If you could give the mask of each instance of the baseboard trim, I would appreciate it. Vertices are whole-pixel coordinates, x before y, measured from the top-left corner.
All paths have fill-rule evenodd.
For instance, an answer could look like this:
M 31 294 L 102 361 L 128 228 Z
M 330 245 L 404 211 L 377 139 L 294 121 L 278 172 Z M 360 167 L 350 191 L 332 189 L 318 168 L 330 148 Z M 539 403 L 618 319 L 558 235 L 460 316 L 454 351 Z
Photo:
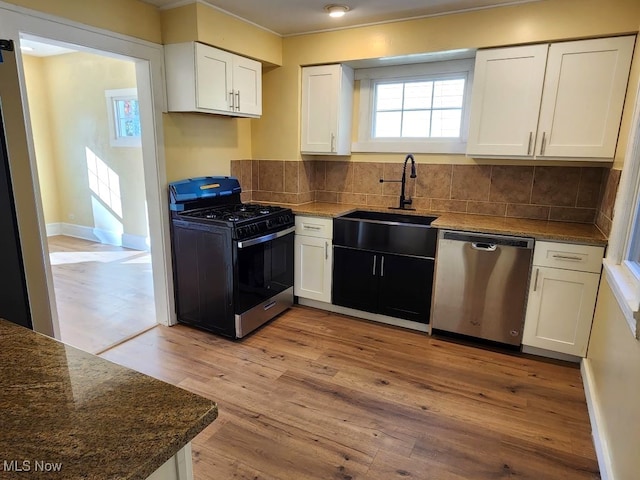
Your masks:
M 150 248 L 147 237 L 145 237 L 123 233 L 122 236 L 122 246 L 128 248 L 136 250 L 144 251 L 148 251 Z
M 584 358 L 581 363 L 581 370 L 584 388 L 590 420 L 595 449 L 602 480 L 615 480 L 610 453 L 603 416 L 600 408 L 597 394 L 595 390 L 595 384 L 589 359 Z
M 100 243 L 118 246 L 143 251 L 148 251 L 149 247 L 146 237 L 111 231 L 79 225 L 66 223 L 54 223 L 46 225 L 47 236 L 62 235 L 73 237 Z
M 54 223 L 46 224 L 46 231 L 47 237 L 53 236 L 62 235 L 62 223 L 58 222 Z

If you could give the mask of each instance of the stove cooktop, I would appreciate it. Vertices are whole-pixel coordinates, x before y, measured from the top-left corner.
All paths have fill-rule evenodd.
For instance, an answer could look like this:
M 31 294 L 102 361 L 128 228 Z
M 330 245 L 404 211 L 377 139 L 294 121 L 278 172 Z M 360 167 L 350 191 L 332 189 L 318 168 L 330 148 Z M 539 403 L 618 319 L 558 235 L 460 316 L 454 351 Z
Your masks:
M 179 217 L 185 220 L 191 220 L 207 224 L 224 226 L 232 228 L 236 239 L 245 239 L 286 228 L 294 224 L 293 215 L 290 209 L 284 207 L 247 203 L 245 204 L 233 204 L 215 207 L 208 207 L 189 210 L 180 213 Z
M 215 221 L 234 223 L 246 220 L 257 219 L 275 213 L 286 210 L 282 207 L 254 204 L 238 204 L 236 205 L 229 205 L 218 207 L 214 207 L 198 209 L 186 211 L 180 214 L 183 217 L 200 218 Z

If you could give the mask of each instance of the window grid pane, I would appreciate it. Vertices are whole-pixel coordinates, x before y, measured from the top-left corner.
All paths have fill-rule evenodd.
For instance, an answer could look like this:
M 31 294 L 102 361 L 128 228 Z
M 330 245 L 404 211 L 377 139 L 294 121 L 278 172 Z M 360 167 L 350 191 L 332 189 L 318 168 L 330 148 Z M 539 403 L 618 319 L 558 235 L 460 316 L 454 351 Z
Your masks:
M 130 137 L 141 137 L 141 129 L 139 111 L 139 104 L 137 99 L 114 99 L 114 108 L 117 138 Z
M 374 123 L 373 134 L 374 138 L 455 138 L 460 137 L 464 99 L 465 78 L 454 79 L 387 83 L 378 83 L 375 88 Z
M 400 137 L 402 118 L 402 111 L 399 112 L 377 112 L 375 120 L 375 137 Z

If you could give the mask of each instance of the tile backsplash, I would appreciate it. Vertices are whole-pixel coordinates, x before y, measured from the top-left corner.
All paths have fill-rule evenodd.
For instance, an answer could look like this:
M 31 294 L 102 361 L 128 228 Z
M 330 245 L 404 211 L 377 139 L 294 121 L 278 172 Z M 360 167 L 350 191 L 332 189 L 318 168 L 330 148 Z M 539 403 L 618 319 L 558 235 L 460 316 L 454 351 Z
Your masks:
M 606 170 L 603 180 L 603 189 L 601 201 L 598 209 L 595 223 L 602 232 L 608 237 L 611 230 L 615 200 L 621 176 L 622 170 L 612 169 L 610 170 Z
M 455 212 L 574 222 L 595 223 L 607 234 L 610 229 L 613 205 L 619 179 L 619 171 L 601 167 L 456 165 L 448 164 L 417 164 L 417 179 L 407 178 L 406 195 L 413 197 L 413 207 L 434 212 Z M 399 200 L 400 183 L 394 182 L 381 183 L 379 179 L 400 180 L 402 173 L 402 163 L 358 162 L 323 160 L 301 161 L 239 160 L 231 162 L 231 173 L 239 178 L 243 189 L 243 200 L 266 201 L 297 204 L 315 201 L 373 206 L 396 206 Z

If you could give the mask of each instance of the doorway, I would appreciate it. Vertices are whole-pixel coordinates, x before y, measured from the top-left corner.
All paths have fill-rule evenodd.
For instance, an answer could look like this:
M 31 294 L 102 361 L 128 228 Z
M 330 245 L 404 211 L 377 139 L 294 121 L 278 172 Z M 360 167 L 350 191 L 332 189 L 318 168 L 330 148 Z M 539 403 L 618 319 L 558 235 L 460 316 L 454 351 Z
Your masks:
M 173 292 L 165 157 L 164 152 L 163 114 L 166 110 L 163 75 L 163 50 L 162 45 L 76 23 L 9 4 L 0 1 L 0 30 L 5 38 L 18 44 L 23 39 L 47 39 L 47 43 L 70 45 L 77 51 L 107 53 L 110 57 L 130 60 L 134 59 L 141 117 L 143 157 L 151 260 L 153 267 L 153 289 L 157 322 L 166 325 L 176 324 L 176 319 Z M 48 245 L 35 156 L 21 53 L 17 47 L 12 68 L 3 70 L 14 75 L 3 79 L 2 89 L 6 94 L 3 104 L 10 113 L 5 127 L 11 147 L 8 161 L 14 186 L 14 204 L 23 255 L 23 265 L 34 330 L 60 339 L 52 271 L 48 258 Z
M 149 254 L 149 230 L 146 205 L 139 105 L 137 95 L 136 67 L 133 61 L 78 50 L 44 40 L 21 39 L 20 44 L 36 161 L 59 324 L 60 340 L 92 353 L 98 353 L 156 325 L 151 258 Z

